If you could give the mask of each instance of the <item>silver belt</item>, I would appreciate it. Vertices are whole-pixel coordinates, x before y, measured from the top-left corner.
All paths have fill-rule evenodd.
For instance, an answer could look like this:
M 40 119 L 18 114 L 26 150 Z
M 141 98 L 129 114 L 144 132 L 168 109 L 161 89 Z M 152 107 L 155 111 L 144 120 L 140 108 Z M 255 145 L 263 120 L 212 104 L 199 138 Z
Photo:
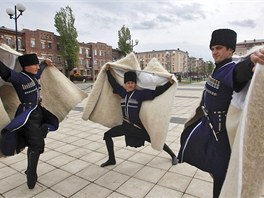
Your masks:
M 124 121 L 133 126 L 140 129 L 142 128 L 137 125 L 124 118 L 123 117 L 123 121 Z
M 218 141 L 217 134 L 220 132 L 215 132 L 215 131 L 212 124 L 208 115 L 208 112 L 204 106 L 201 106 L 202 109 L 204 114 L 207 119 L 209 125 L 216 140 L 217 141 Z

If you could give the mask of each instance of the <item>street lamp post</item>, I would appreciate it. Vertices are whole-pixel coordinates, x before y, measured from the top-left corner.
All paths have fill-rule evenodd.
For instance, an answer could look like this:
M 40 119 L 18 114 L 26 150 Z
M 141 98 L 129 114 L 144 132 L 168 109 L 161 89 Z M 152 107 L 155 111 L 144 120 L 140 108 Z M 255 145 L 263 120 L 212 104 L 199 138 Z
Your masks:
M 131 45 L 132 49 L 132 52 L 134 47 L 134 46 L 138 45 L 139 41 L 138 39 L 135 39 L 135 43 L 134 45 L 133 40 L 126 40 L 126 44 L 127 44 Z
M 16 41 L 16 51 L 18 51 L 18 39 L 17 24 L 17 20 L 22 14 L 26 9 L 26 7 L 25 6 L 21 4 L 18 4 L 14 6 L 14 10 L 11 8 L 7 8 L 6 11 L 7 13 L 10 17 L 10 19 L 14 19 L 15 21 L 15 25 Z M 17 9 L 20 13 L 17 16 Z

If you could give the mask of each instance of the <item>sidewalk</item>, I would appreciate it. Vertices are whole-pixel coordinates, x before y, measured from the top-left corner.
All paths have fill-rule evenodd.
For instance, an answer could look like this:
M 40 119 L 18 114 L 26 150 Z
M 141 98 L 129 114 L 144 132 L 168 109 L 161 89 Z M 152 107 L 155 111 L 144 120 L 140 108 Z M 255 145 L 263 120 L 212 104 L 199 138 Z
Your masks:
M 12 198 L 17 197 L 24 198 L 28 197 L 45 198 L 59 198 L 63 197 L 82 198 L 125 198 L 130 197 L 141 198 L 158 198 L 162 197 L 171 198 L 190 198 L 195 197 L 208 198 L 212 197 L 212 179 L 209 174 L 201 171 L 185 163 L 174 166 L 171 165 L 171 159 L 167 153 L 157 151 L 152 149 L 149 143 L 146 143 L 144 147 L 137 148 L 126 147 L 124 137 L 114 138 L 114 142 L 117 164 L 103 168 L 99 165 L 107 159 L 107 152 L 103 138 L 103 134 L 108 129 L 90 121 L 83 121 L 81 117 L 83 108 L 86 103 L 86 99 L 73 110 L 68 115 L 60 125 L 59 131 L 47 134 L 45 153 L 40 156 L 40 160 L 38 168 L 38 182 L 33 190 L 28 189 L 26 183 L 26 177 L 24 173 L 27 165 L 26 151 L 13 157 L 3 158 L 0 159 L 0 197 Z M 197 104 L 202 93 L 203 83 L 198 86 L 180 86 L 176 93 L 175 102 L 173 106 L 170 124 L 166 142 L 173 150 L 177 155 L 180 145 L 180 135 L 182 131 L 184 123 L 193 111 Z

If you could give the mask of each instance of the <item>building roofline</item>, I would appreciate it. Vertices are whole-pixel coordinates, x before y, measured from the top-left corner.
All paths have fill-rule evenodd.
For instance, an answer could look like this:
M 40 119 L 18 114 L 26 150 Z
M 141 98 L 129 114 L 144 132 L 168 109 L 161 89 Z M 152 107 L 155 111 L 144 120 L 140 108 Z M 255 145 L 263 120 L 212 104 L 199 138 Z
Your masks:
M 176 51 L 174 52 L 179 51 L 185 53 L 189 53 L 186 51 L 181 50 L 178 48 L 176 49 L 171 49 L 159 50 L 155 50 L 140 52 L 136 52 L 136 54 L 152 53 L 165 52 L 169 51 L 167 52 L 171 52 Z
M 15 34 L 15 30 L 10 28 L 4 27 L 6 26 L 1 26 L 0 29 L 1 31 L 6 32 L 14 32 Z M 24 32 L 22 31 L 17 30 L 17 32 L 20 34 Z
M 250 43 L 260 43 L 264 42 L 264 39 L 254 39 L 252 40 L 245 40 L 237 43 L 237 45 L 241 44 Z

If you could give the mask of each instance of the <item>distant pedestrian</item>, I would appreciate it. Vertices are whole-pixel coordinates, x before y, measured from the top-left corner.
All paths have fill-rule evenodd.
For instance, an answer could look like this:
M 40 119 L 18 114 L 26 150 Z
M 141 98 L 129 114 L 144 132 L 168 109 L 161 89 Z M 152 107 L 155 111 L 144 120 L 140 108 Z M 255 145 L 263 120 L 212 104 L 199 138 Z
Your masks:
M 218 29 L 213 32 L 209 46 L 215 62 L 215 68 L 213 72 L 207 80 L 200 105 L 196 110 L 195 116 L 186 123 L 181 138 L 181 145 L 178 157 L 180 163 L 186 162 L 204 171 L 208 172 L 212 175 L 214 183 L 213 190 L 213 197 L 215 198 L 219 197 L 228 167 L 231 151 L 230 145 L 226 128 L 226 117 L 229 105 L 234 91 L 238 92 L 242 90 L 251 79 L 253 74 L 256 63 L 264 64 L 264 48 L 261 49 L 247 57 L 242 61 L 238 62 L 231 59 L 236 47 L 236 41 L 237 35 L 235 31 L 228 29 Z
M 113 142 L 112 137 L 125 136 L 126 146 L 139 147 L 143 146 L 145 141 L 150 142 L 150 138 L 139 117 L 140 110 L 142 102 L 148 100 L 152 100 L 166 91 L 174 82 L 171 77 L 170 77 L 168 82 L 165 85 L 157 87 L 155 90 L 147 90 L 149 89 L 138 90 L 136 89 L 137 77 L 136 73 L 133 71 L 129 71 L 124 74 L 124 87 L 118 84 L 115 79 L 110 72 L 109 67 L 106 67 L 107 72 L 108 80 L 113 89 L 113 93 L 118 94 L 121 98 L 121 105 L 123 117 L 123 124 L 116 126 L 105 132 L 104 137 L 109 157 L 109 159 L 100 166 L 103 167 L 116 164 L 115 156 L 114 151 L 114 146 Z M 165 143 L 163 149 L 171 156 L 172 160 L 172 165 L 177 164 L 177 158 L 173 151 L 168 147 Z
M 0 75 L 2 79 L 12 84 L 17 93 L 20 103 L 17 109 L 15 117 L 2 131 L 1 149 L 4 155 L 10 156 L 20 152 L 25 146 L 28 146 L 27 154 L 28 160 L 28 166 L 26 171 L 27 177 L 27 184 L 29 189 L 33 189 L 37 181 L 37 166 L 40 154 L 44 152 L 45 143 L 44 139 L 49 131 L 57 130 L 59 125 L 59 121 L 57 117 L 41 106 L 40 85 L 39 80 L 42 72 L 46 66 L 50 66 L 52 65 L 50 60 L 43 61 L 40 65 L 36 54 L 28 54 L 17 57 L 23 69 L 21 72 L 17 72 L 9 68 L 0 60 Z

